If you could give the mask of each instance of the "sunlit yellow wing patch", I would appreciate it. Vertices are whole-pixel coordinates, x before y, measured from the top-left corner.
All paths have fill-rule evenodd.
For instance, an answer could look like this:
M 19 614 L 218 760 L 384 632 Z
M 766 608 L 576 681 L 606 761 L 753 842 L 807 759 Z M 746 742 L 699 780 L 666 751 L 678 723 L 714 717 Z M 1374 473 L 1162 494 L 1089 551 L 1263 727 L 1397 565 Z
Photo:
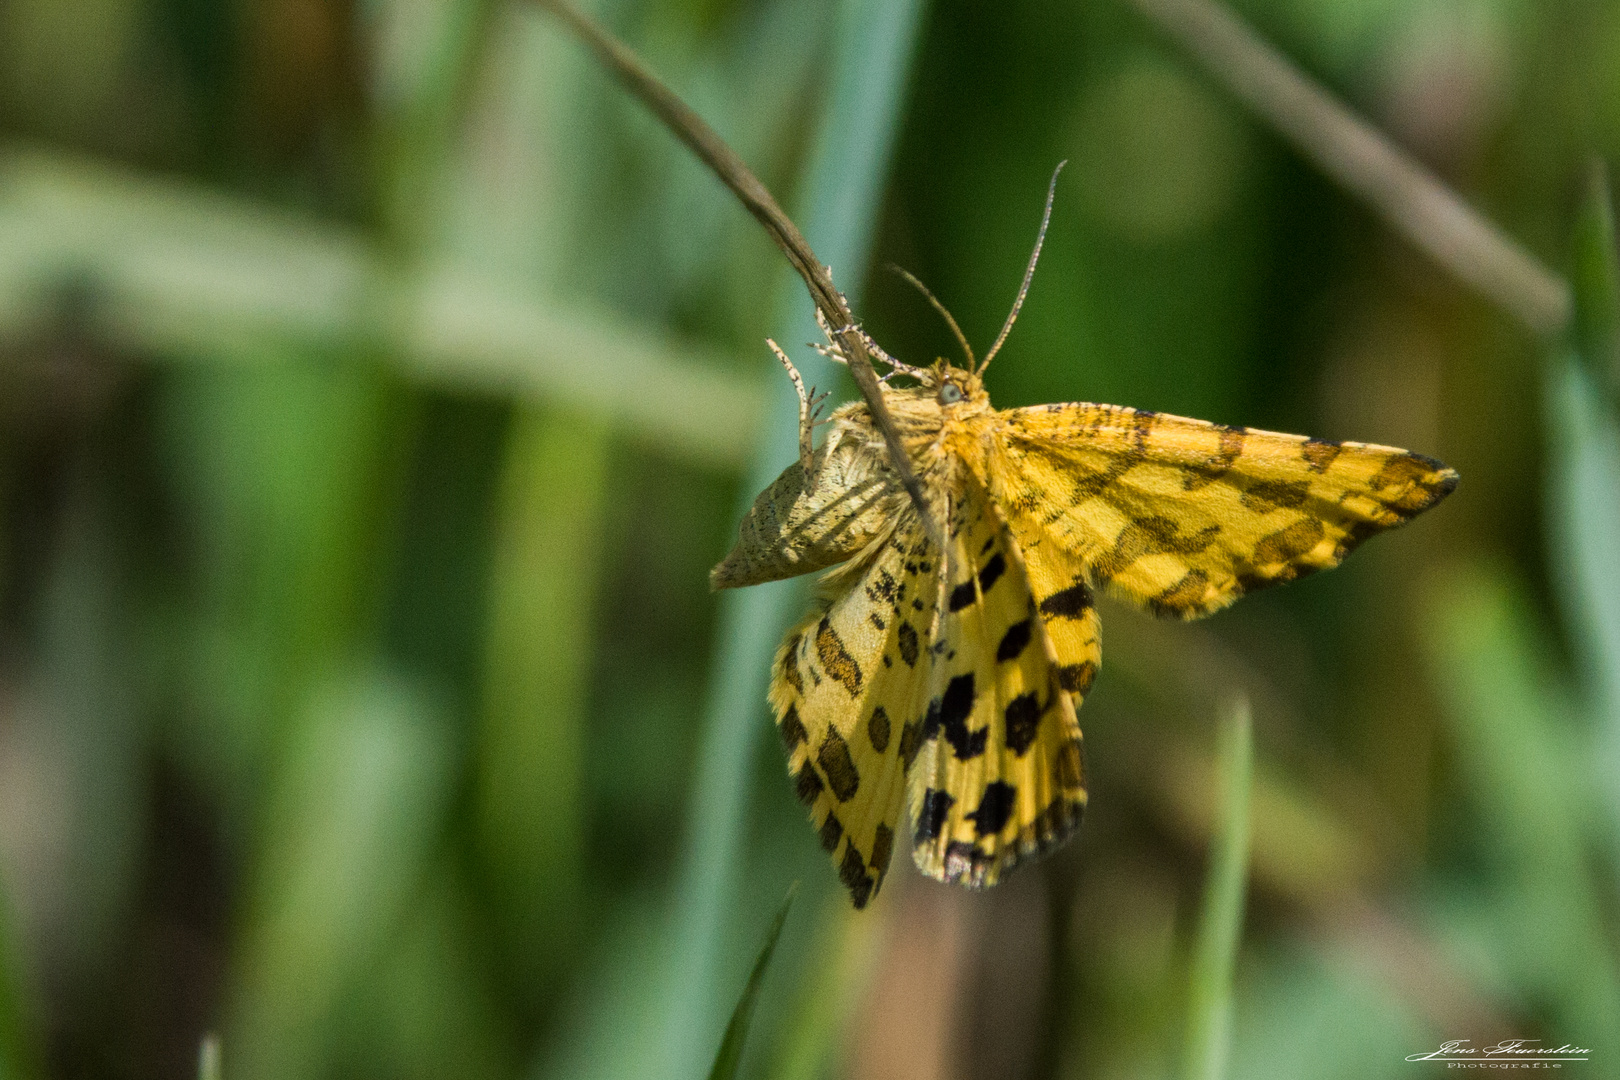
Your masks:
M 1024 563 L 1029 585 L 1039 616 L 1058 663 L 1058 676 L 1061 687 L 1075 696 L 1076 709 L 1097 675 L 1101 664 L 1100 621 L 1082 557 L 1052 539 L 1039 516 L 1028 511 L 1027 484 L 1020 471 L 1012 466 L 998 438 L 974 437 L 988 445 L 975 473 L 1006 523 Z
M 857 909 L 865 906 L 881 887 L 895 845 L 904 793 L 906 763 L 916 757 L 928 668 L 927 644 L 934 633 L 941 570 L 919 528 L 886 536 L 859 559 L 824 578 L 815 611 L 790 632 L 776 655 L 770 697 L 798 799 L 809 807 L 813 823 Z
M 1080 558 L 1088 581 L 1161 616 L 1194 618 L 1224 607 L 1244 593 L 1335 566 L 1368 535 L 1402 524 L 1453 490 L 1457 473 L 1432 459 L 1390 447 L 1349 442 L 1335 443 L 1112 406 L 1080 403 L 1000 412 L 1000 458 L 991 460 L 992 485 L 1007 502 L 1007 515 L 1029 535 L 1039 526 L 1048 542 Z
M 1086 799 L 1080 732 L 1075 713 L 1080 694 L 1063 689 L 1058 657 L 1032 594 L 1023 556 L 988 493 L 964 466 L 947 491 L 948 549 L 943 608 L 931 654 L 921 746 L 908 783 L 915 863 L 924 873 L 941 880 L 988 887 L 1022 859 L 1054 848 L 1078 826 Z M 1095 623 L 1083 617 L 1065 622 L 1089 625 L 1089 647 L 1071 634 L 1072 656 L 1095 663 Z

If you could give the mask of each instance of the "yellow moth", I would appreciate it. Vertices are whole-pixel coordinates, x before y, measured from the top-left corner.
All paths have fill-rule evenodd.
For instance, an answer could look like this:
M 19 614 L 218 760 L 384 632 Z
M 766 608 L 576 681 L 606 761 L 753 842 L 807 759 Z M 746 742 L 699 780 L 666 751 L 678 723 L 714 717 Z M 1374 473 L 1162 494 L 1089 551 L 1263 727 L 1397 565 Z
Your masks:
M 781 352 L 801 396 L 801 458 L 760 494 L 742 522 L 738 544 L 710 574 L 715 589 L 744 586 L 825 569 L 812 612 L 789 632 L 776 655 L 769 694 L 796 791 L 857 908 L 880 890 L 896 843 L 909 842 L 916 865 L 930 877 L 977 887 L 992 885 L 1019 861 L 1050 851 L 1078 827 L 1087 798 L 1078 710 L 1102 659 L 1094 595 L 1099 589 L 1157 616 L 1191 619 L 1222 609 L 1245 593 L 1335 566 L 1366 537 L 1409 520 L 1453 491 L 1458 475 L 1438 461 L 1396 448 L 1239 428 L 1119 406 L 1079 403 L 996 410 L 981 377 L 1016 319 L 1041 247 L 1038 241 L 1012 314 L 982 363 L 962 341 L 967 366 L 911 367 L 866 344 L 890 369 L 882 390 L 937 527 L 930 529 L 898 482 L 866 404 L 847 403 L 832 414 L 824 444 L 812 451 L 813 402 Z M 911 826 L 900 834 L 903 803 Z

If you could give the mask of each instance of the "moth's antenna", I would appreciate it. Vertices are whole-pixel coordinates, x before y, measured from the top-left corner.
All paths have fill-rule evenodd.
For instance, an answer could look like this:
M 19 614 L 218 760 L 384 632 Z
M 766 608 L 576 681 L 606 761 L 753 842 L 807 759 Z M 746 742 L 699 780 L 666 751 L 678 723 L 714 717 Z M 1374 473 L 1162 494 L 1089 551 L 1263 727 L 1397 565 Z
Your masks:
M 1059 173 L 1067 163 L 1065 159 L 1058 164 L 1050 180 L 1041 226 L 1021 286 L 1009 315 L 998 336 L 974 374 L 982 373 L 999 350 L 1010 332 L 1027 294 L 1044 241 L 1051 215 L 1055 194 L 1055 186 Z
M 955 337 L 965 356 L 968 370 L 973 370 L 975 366 L 975 358 L 970 345 L 955 319 L 945 307 L 918 278 L 902 267 L 891 263 L 889 269 L 915 287 L 944 319 Z

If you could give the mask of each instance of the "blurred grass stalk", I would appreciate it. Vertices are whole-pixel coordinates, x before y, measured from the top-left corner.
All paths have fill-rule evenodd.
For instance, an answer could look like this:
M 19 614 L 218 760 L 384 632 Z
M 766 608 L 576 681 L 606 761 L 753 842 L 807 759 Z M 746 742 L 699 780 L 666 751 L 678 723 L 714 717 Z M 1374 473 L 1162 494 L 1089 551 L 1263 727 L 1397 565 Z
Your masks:
M 645 1074 L 675 1078 L 700 1076 L 723 1000 L 720 965 L 737 898 L 737 880 L 748 823 L 747 793 L 758 740 L 765 730 L 764 701 L 775 644 L 802 602 L 804 590 L 800 582 L 782 582 L 729 592 L 720 601 L 719 640 L 699 746 L 684 856 L 677 885 L 674 931 L 676 935 L 665 996 L 668 1006 L 663 1062 L 650 1064 Z M 836 12 L 830 90 L 801 190 L 799 224 L 820 258 L 833 268 L 841 289 L 857 304 L 922 13 L 922 0 L 842 0 Z M 753 462 L 745 480 L 739 515 L 796 455 L 798 413 L 788 381 L 777 379 Z M 783 269 L 775 338 L 786 343 L 820 340 L 811 305 L 798 279 Z M 838 382 L 837 368 L 823 359 L 804 357 L 800 365 L 810 381 L 826 388 Z
M 19 950 L 13 936 L 15 924 L 4 877 L 0 875 L 0 1080 L 30 1080 L 38 1074 L 30 1037 L 31 1026 L 24 1012 L 25 995 L 18 963 Z
M 405 497 L 411 446 L 421 437 L 420 406 L 405 396 L 383 365 L 395 354 L 389 275 L 408 272 L 425 253 L 421 223 L 442 197 L 442 164 L 452 124 L 429 125 L 420 118 L 442 116 L 450 106 L 437 99 L 459 91 L 475 52 L 465 35 L 446 33 L 418 37 L 420 53 L 387 55 L 376 69 L 381 94 L 392 81 L 405 89 L 378 102 L 380 135 L 373 149 L 373 200 L 381 225 L 376 261 L 352 284 L 348 333 L 328 342 L 348 363 L 308 373 L 328 393 L 352 382 L 359 402 L 373 403 L 394 422 L 345 426 L 360 433 L 346 470 L 322 461 L 309 475 L 343 474 L 352 484 L 336 502 L 310 504 L 304 476 L 286 492 L 317 528 L 342 527 L 342 544 L 305 546 L 299 553 L 325 576 L 325 585 L 290 600 L 287 637 L 298 642 L 326 629 L 312 658 L 281 673 L 288 689 L 268 748 L 270 790 L 256 809 L 258 850 L 247 894 L 230 1009 L 234 1072 L 249 1077 L 314 1076 L 342 1035 L 339 1019 L 346 992 L 405 935 L 399 926 L 418 913 L 452 793 L 456 754 L 438 691 L 386 655 L 388 573 L 379 571 L 381 523 L 392 523 Z M 403 128 L 418 139 L 409 156 L 392 141 Z M 342 620 L 329 617 L 333 597 L 350 599 Z M 479 5 L 452 2 L 438 8 L 447 17 Z M 383 6 L 368 12 L 377 21 L 400 12 Z M 414 79 L 398 74 L 415 60 Z
M 1187 1030 L 1180 1080 L 1219 1080 L 1226 1075 L 1231 1043 L 1234 968 L 1243 925 L 1250 850 L 1250 800 L 1253 772 L 1253 744 L 1251 706 L 1245 697 L 1232 702 L 1222 732 L 1217 768 L 1221 779 L 1221 809 L 1210 860 L 1190 981 Z
M 504 276 L 426 251 L 399 262 L 393 243 L 374 243 L 355 231 L 260 207 L 192 184 L 142 177 L 58 155 L 9 148 L 0 153 L 0 338 L 21 338 L 52 316 L 55 299 L 69 284 L 89 287 L 88 330 L 120 348 L 136 347 L 186 360 L 247 359 L 375 344 L 379 334 L 388 348 L 380 358 L 416 383 L 542 399 L 612 418 L 643 441 L 706 464 L 733 468 L 747 457 L 764 405 L 763 382 L 723 374 L 697 350 L 666 343 L 661 334 L 590 306 L 541 299 Z M 416 193 L 425 182 L 416 176 L 400 183 Z
M 1573 249 L 1573 282 L 1575 293 L 1574 341 L 1579 355 L 1597 386 L 1606 391 L 1614 407 L 1620 410 L 1620 253 L 1617 249 L 1612 190 L 1607 165 L 1602 159 L 1594 159 L 1589 166 L 1585 195 L 1577 218 Z
M 263 815 L 263 847 L 250 885 L 237 971 L 231 1040 L 236 1074 L 253 1077 L 313 1076 L 319 1072 L 324 1050 L 335 1037 L 335 1006 L 357 972 L 374 961 L 408 911 L 430 859 L 450 790 L 453 759 L 442 721 L 419 691 L 383 670 L 343 674 L 297 724 L 280 754 L 269 804 Z
M 1620 976 L 1612 930 L 1604 915 L 1620 862 L 1620 494 L 1620 417 L 1607 383 L 1620 333 L 1620 280 L 1608 186 L 1601 171 L 1594 169 L 1575 236 L 1572 345 L 1547 364 L 1545 402 L 1550 441 L 1547 520 L 1551 575 L 1568 624 L 1579 694 L 1569 695 L 1553 675 L 1543 630 L 1533 624 L 1522 585 L 1484 568 L 1462 569 L 1438 582 L 1428 643 L 1453 720 L 1458 757 L 1492 840 L 1489 888 L 1467 898 L 1480 939 L 1474 947 L 1494 963 L 1491 975 L 1517 986 L 1550 1016 L 1556 1041 L 1576 1042 L 1593 1050 L 1591 1067 L 1605 1076 L 1620 1076 Z M 1600 871 L 1593 847 L 1606 851 L 1609 865 Z
M 1599 822 L 1588 741 L 1552 672 L 1544 629 L 1535 624 L 1522 588 L 1503 572 L 1467 565 L 1437 578 L 1430 597 L 1431 622 L 1425 629 L 1436 680 L 1449 715 L 1459 769 L 1486 841 L 1484 871 L 1464 895 L 1451 898 L 1450 945 L 1466 958 L 1481 982 L 1518 988 L 1523 1006 L 1549 1021 L 1554 1042 L 1572 1042 L 1593 1049 L 1592 1070 L 1620 1077 L 1620 1034 L 1613 1022 L 1620 1013 L 1620 985 L 1615 966 L 1614 944 L 1605 926 L 1603 893 L 1592 858 L 1593 826 Z
M 509 962 L 514 969 L 534 973 L 553 970 L 575 943 L 582 896 L 586 823 L 583 816 L 584 716 L 591 651 L 591 616 L 602 548 L 601 515 L 606 502 L 610 442 L 605 424 L 595 418 L 529 407 L 518 409 L 509 435 L 490 581 L 490 612 L 486 642 L 483 722 L 479 733 L 476 795 L 479 837 L 502 909 L 516 922 L 505 939 L 520 953 Z
M 1576 232 L 1574 250 L 1576 312 L 1573 353 L 1549 365 L 1546 387 L 1546 420 L 1551 437 L 1547 516 L 1548 542 L 1555 588 L 1564 610 L 1588 706 L 1593 715 L 1593 782 L 1607 814 L 1607 832 L 1614 870 L 1620 873 L 1620 392 L 1620 261 L 1617 257 L 1610 189 L 1602 165 L 1594 164 Z
M 1216 0 L 1130 0 L 1138 10 L 1205 65 L 1218 80 L 1335 181 L 1366 202 L 1402 235 L 1543 339 L 1554 339 L 1565 329 L 1571 314 L 1570 287 L 1377 129 L 1348 109 Z

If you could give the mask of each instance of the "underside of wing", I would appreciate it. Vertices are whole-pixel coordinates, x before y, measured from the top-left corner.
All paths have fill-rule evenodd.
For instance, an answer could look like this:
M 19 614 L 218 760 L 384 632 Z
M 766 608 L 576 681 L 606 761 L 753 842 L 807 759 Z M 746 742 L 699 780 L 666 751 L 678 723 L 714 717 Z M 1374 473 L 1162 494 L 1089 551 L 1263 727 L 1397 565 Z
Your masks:
M 1245 593 L 1335 566 L 1366 537 L 1408 521 L 1453 491 L 1458 475 L 1437 461 L 1396 448 L 1349 442 L 1329 442 L 1118 407 L 1080 403 L 1005 411 L 1001 419 L 1002 452 L 989 460 L 989 482 L 1026 544 L 1049 544 L 1079 559 L 1085 581 L 1161 616 L 1192 618 L 1220 609 Z
M 713 589 L 741 587 L 796 576 L 833 566 L 862 552 L 895 516 L 899 490 L 883 453 L 870 446 L 865 426 L 850 420 L 850 405 L 833 416 L 831 432 L 813 457 L 812 477 L 808 481 L 800 463 L 795 462 L 758 496 L 740 524 L 738 541 L 726 558 L 711 571 L 710 580 Z
M 928 876 L 978 887 L 991 885 L 1020 860 L 1054 848 L 1078 826 L 1086 797 L 1080 732 L 1075 713 L 1080 693 L 1066 688 L 1058 651 L 1037 608 L 1023 555 L 988 493 L 965 470 L 950 487 L 948 551 L 938 634 L 933 644 L 919 747 L 908 781 L 915 863 Z M 1089 645 L 1072 633 L 1067 639 L 1074 664 L 1089 662 L 1095 672 L 1095 624 L 1091 621 Z
M 893 851 L 905 786 L 905 766 L 916 754 L 928 666 L 925 649 L 935 627 L 940 575 L 936 557 L 920 529 L 912 528 L 883 535 L 858 559 L 826 576 L 814 612 L 789 633 L 777 654 L 770 695 L 797 796 L 810 810 L 812 821 L 856 907 L 863 908 L 880 889 Z

